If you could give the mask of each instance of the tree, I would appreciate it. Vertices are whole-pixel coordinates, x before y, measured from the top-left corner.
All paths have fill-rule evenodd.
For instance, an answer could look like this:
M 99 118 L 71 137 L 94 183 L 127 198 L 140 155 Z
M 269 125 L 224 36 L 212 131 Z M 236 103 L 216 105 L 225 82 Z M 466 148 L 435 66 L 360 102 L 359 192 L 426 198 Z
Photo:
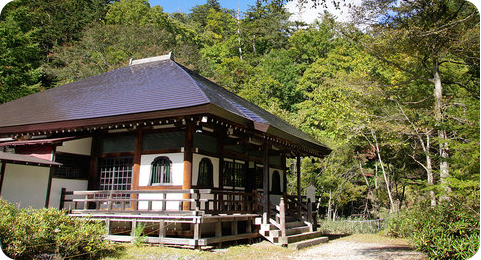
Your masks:
M 462 0 L 447 0 L 435 1 L 427 0 L 401 1 L 397 3 L 389 1 L 366 0 L 356 12 L 356 16 L 358 24 L 369 22 L 369 34 L 373 36 L 372 41 L 368 42 L 356 39 L 361 44 L 374 56 L 401 73 L 407 75 L 404 82 L 396 81 L 397 85 L 409 84 L 409 82 L 416 82 L 420 85 L 430 85 L 434 98 L 432 109 L 434 115 L 437 138 L 439 161 L 439 177 L 445 193 L 444 198 L 450 191 L 452 186 L 448 182 L 450 175 L 449 161 L 450 161 L 449 143 L 453 133 L 450 124 L 448 108 L 457 95 L 453 90 L 463 89 L 472 96 L 463 96 L 469 99 L 473 97 L 478 99 L 479 85 L 479 15 L 474 5 Z M 466 48 L 461 46 L 471 46 Z
M 26 8 L 20 7 L 15 10 L 15 12 L 10 12 L 9 15 L 2 16 L 0 23 L 0 29 L 2 32 L 2 36 L 0 39 L 0 104 L 40 91 L 41 87 L 40 83 L 42 74 L 40 67 L 42 50 L 34 40 L 39 32 L 38 30 L 30 30 L 26 31 L 26 22 L 30 18 L 31 14 Z

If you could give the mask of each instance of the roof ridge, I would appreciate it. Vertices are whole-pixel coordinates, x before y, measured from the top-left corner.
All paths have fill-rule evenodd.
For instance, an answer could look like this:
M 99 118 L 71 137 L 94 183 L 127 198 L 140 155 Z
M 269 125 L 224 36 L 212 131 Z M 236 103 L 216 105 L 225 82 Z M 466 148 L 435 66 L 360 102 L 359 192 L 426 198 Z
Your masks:
M 169 54 L 158 56 L 150 57 L 136 60 L 132 58 L 131 58 L 129 62 L 129 66 L 131 66 L 141 64 L 154 62 L 158 61 L 171 60 L 175 62 L 174 58 L 174 54 L 172 51 L 168 53 Z
M 212 101 L 206 94 L 203 90 L 201 86 L 199 86 L 199 83 L 192 77 L 190 73 L 187 72 L 187 70 L 193 73 L 195 73 L 195 72 L 174 61 L 172 62 L 179 67 L 183 73 L 187 75 L 190 80 L 197 86 L 204 98 L 205 97 L 208 101 L 210 103 L 212 103 Z M 198 74 L 197 72 L 196 74 Z

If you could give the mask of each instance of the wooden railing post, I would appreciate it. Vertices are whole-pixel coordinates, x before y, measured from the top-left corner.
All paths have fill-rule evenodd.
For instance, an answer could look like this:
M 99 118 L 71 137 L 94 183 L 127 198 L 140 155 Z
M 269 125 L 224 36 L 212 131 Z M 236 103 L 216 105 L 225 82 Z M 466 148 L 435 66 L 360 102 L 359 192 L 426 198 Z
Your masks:
M 310 198 L 308 198 L 307 201 L 307 221 L 312 223 L 313 222 L 312 219 L 312 204 L 310 200 Z
M 65 205 L 64 206 L 66 193 L 66 188 L 62 188 L 61 190 L 60 203 L 59 207 L 60 211 L 62 209 L 64 209 Z
M 281 236 L 280 243 L 286 246 L 287 242 L 286 226 L 285 205 L 284 198 L 281 198 L 279 208 L 280 206 L 279 212 L 280 218 Z
M 89 195 L 87 194 L 85 195 L 84 210 L 87 210 L 88 209 L 88 205 Z
M 107 201 L 108 205 L 108 210 L 111 211 L 113 206 L 112 203 L 113 195 L 111 191 L 108 195 L 108 203 Z
M 195 196 L 196 194 L 195 198 L 196 196 L 195 201 L 195 209 L 196 213 L 200 211 L 200 195 L 199 190 L 195 190 Z

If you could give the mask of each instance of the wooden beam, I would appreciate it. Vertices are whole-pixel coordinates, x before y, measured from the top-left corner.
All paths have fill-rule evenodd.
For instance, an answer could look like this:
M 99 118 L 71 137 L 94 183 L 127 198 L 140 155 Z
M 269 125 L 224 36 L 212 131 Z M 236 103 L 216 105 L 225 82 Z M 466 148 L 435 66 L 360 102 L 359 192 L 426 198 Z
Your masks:
M 185 133 L 184 152 L 184 169 L 183 184 L 182 189 L 187 190 L 192 188 L 192 173 L 193 151 L 192 153 L 193 143 L 194 125 L 189 118 L 186 118 L 186 123 L 187 125 Z M 183 210 L 190 210 L 190 202 L 183 202 Z M 190 199 L 190 194 L 184 194 L 183 197 L 185 199 Z
M 1 196 L 2 186 L 3 188 L 3 183 L 5 172 L 6 166 L 6 162 L 2 161 L 1 163 L 2 163 L 0 170 L 0 194 Z
M 263 224 L 269 224 L 270 211 L 269 202 L 269 146 L 267 142 L 266 141 L 264 145 L 263 158 L 263 195 L 264 199 L 263 206 Z

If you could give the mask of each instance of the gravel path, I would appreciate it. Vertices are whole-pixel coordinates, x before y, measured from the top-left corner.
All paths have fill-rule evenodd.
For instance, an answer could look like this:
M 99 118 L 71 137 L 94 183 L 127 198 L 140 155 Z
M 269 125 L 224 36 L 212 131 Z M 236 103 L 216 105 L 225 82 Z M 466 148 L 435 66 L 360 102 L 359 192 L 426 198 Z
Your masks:
M 336 260 L 400 260 L 422 260 L 427 258 L 423 254 L 414 251 L 405 243 L 398 243 L 390 241 L 370 241 L 361 237 L 349 237 L 333 240 L 327 243 L 305 249 L 300 251 L 294 255 L 293 259 L 309 259 Z

